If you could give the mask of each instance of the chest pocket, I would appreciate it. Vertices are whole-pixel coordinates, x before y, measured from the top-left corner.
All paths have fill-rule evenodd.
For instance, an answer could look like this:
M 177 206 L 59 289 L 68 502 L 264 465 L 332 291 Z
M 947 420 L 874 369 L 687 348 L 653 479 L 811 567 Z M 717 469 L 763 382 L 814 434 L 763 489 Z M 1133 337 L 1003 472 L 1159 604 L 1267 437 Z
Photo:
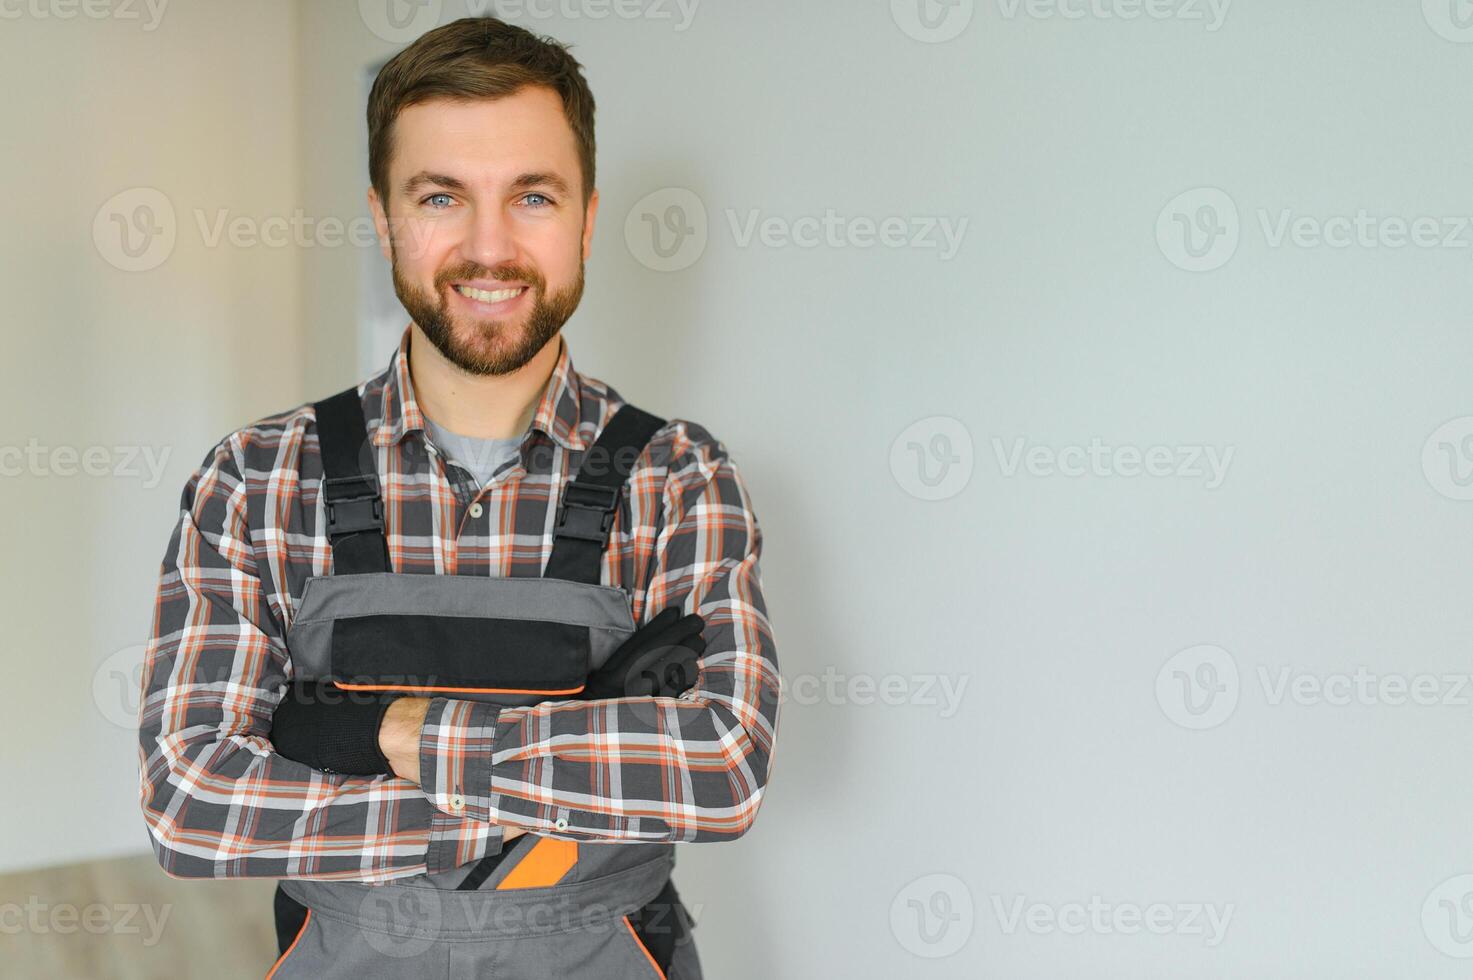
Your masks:
M 581 693 L 588 673 L 600 666 L 634 630 L 628 595 L 622 589 L 599 584 L 601 559 L 632 465 L 664 420 L 626 404 L 618 410 L 586 453 L 558 506 L 552 550 L 542 578 L 503 578 L 395 573 L 391 570 L 380 494 L 371 449 L 357 388 L 351 388 L 315 405 L 324 474 L 321 491 L 334 564 L 332 576 L 309 578 L 286 640 L 297 679 L 329 679 L 344 689 L 446 695 L 514 706 Z

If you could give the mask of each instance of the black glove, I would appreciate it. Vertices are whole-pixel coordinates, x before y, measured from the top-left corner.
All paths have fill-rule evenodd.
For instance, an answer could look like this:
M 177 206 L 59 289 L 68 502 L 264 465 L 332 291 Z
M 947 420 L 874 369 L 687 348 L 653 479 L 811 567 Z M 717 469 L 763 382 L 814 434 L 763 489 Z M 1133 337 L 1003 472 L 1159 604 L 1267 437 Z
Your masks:
M 662 611 L 628 638 L 603 665 L 588 675 L 584 690 L 576 696 L 585 699 L 596 699 L 650 696 L 677 696 L 694 685 L 697 673 L 696 662 L 707 646 L 701 634 L 706 622 L 697 613 L 681 617 L 678 606 L 671 606 Z
M 278 754 L 324 772 L 349 775 L 392 774 L 391 767 L 379 748 L 378 733 L 383 716 L 392 702 L 402 695 L 395 693 L 373 694 L 343 690 L 331 682 L 296 680 L 289 686 L 273 717 L 270 739 Z

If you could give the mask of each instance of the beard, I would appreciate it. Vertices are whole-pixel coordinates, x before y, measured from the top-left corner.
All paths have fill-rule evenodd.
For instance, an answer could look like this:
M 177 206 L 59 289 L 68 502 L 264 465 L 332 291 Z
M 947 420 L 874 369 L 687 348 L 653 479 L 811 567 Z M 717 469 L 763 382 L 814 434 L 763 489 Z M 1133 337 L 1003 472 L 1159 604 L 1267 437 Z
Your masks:
M 523 367 L 555 336 L 577 308 L 584 288 L 584 264 L 580 255 L 577 279 L 563 290 L 547 296 L 545 279 L 535 268 L 515 266 L 500 267 L 494 275 L 475 265 L 460 265 L 447 268 L 436 275 L 433 297 L 403 277 L 395 249 L 391 246 L 393 284 L 399 300 L 412 319 L 446 360 L 471 375 L 506 375 Z M 457 320 L 449 307 L 450 300 L 446 294 L 453 281 L 488 279 L 526 283 L 534 301 L 523 327 L 509 320 L 483 319 Z M 459 333 L 456 328 L 458 321 L 463 323 Z

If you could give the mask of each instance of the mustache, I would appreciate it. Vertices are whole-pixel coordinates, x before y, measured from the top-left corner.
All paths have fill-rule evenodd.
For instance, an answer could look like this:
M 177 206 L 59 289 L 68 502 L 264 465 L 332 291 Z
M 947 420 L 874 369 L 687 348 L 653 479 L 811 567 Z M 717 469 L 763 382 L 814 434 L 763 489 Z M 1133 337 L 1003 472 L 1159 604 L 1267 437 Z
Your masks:
M 504 268 L 498 271 L 485 270 L 477 267 L 464 267 L 453 269 L 436 277 L 437 288 L 444 288 L 454 282 L 481 279 L 499 281 L 511 281 L 527 283 L 539 292 L 545 287 L 545 280 L 532 269 Z

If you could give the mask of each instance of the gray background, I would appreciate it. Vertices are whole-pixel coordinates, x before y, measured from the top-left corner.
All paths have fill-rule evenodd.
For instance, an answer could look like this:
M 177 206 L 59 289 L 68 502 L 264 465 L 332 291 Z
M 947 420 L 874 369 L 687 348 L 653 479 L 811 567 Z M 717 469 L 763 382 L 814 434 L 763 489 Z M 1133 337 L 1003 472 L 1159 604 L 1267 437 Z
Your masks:
M 757 825 L 738 843 L 681 848 L 677 875 L 710 977 L 1461 977 L 1473 952 L 1469 672 L 1473 418 L 1470 264 L 1473 260 L 1473 9 L 1465 1 L 1237 2 L 1216 11 L 1204 0 L 928 4 L 929 31 L 915 2 L 699 3 L 687 25 L 673 3 L 626 18 L 582 0 L 549 17 L 501 4 L 509 20 L 572 43 L 597 96 L 601 208 L 584 303 L 566 331 L 575 364 L 649 410 L 699 421 L 725 442 L 746 476 L 765 536 L 763 575 L 787 691 L 773 776 Z M 0 25 L 0 65 L 30 96 L 0 103 L 6 184 L 20 200 L 22 234 L 6 236 L 7 344 L 25 374 L 6 385 L 0 445 L 138 443 L 175 449 L 162 482 L 6 475 L 4 604 L 18 689 L 51 692 L 0 714 L 10 776 L 29 790 L 1 808 L 0 866 L 15 869 L 146 850 L 132 739 L 95 683 L 145 638 L 157 568 L 185 478 L 216 438 L 251 419 L 336 390 L 385 364 L 392 339 L 371 305 L 388 283 L 375 248 L 207 246 L 193 226 L 193 210 L 364 219 L 363 72 L 401 46 L 373 3 L 170 6 L 157 27 L 31 16 Z M 178 210 L 178 245 L 157 268 L 127 273 L 88 230 L 115 193 L 157 188 Z M 843 225 L 835 239 L 805 248 L 789 235 L 831 211 Z M 698 231 L 654 246 L 644 215 L 669 216 Z M 1057 470 L 1096 442 L 1113 454 L 1077 476 Z M 900 221 L 901 242 L 880 244 L 855 220 Z M 1123 447 L 1163 453 L 1160 476 L 1112 453 Z M 1228 463 L 1218 476 L 1182 463 L 1207 448 Z M 1130 911 L 1163 916 L 1160 933 L 1131 927 Z M 124 71 L 143 80 L 125 97 L 105 84 Z M 1231 915 L 1221 936 L 1191 905 Z M 50 117 L 74 104 L 91 128 Z M 445 2 L 425 27 L 468 12 Z M 953 253 L 933 224 L 962 229 Z M 1128 918 L 1089 919 L 1092 900 Z M 740 237 L 754 212 L 769 234 Z

